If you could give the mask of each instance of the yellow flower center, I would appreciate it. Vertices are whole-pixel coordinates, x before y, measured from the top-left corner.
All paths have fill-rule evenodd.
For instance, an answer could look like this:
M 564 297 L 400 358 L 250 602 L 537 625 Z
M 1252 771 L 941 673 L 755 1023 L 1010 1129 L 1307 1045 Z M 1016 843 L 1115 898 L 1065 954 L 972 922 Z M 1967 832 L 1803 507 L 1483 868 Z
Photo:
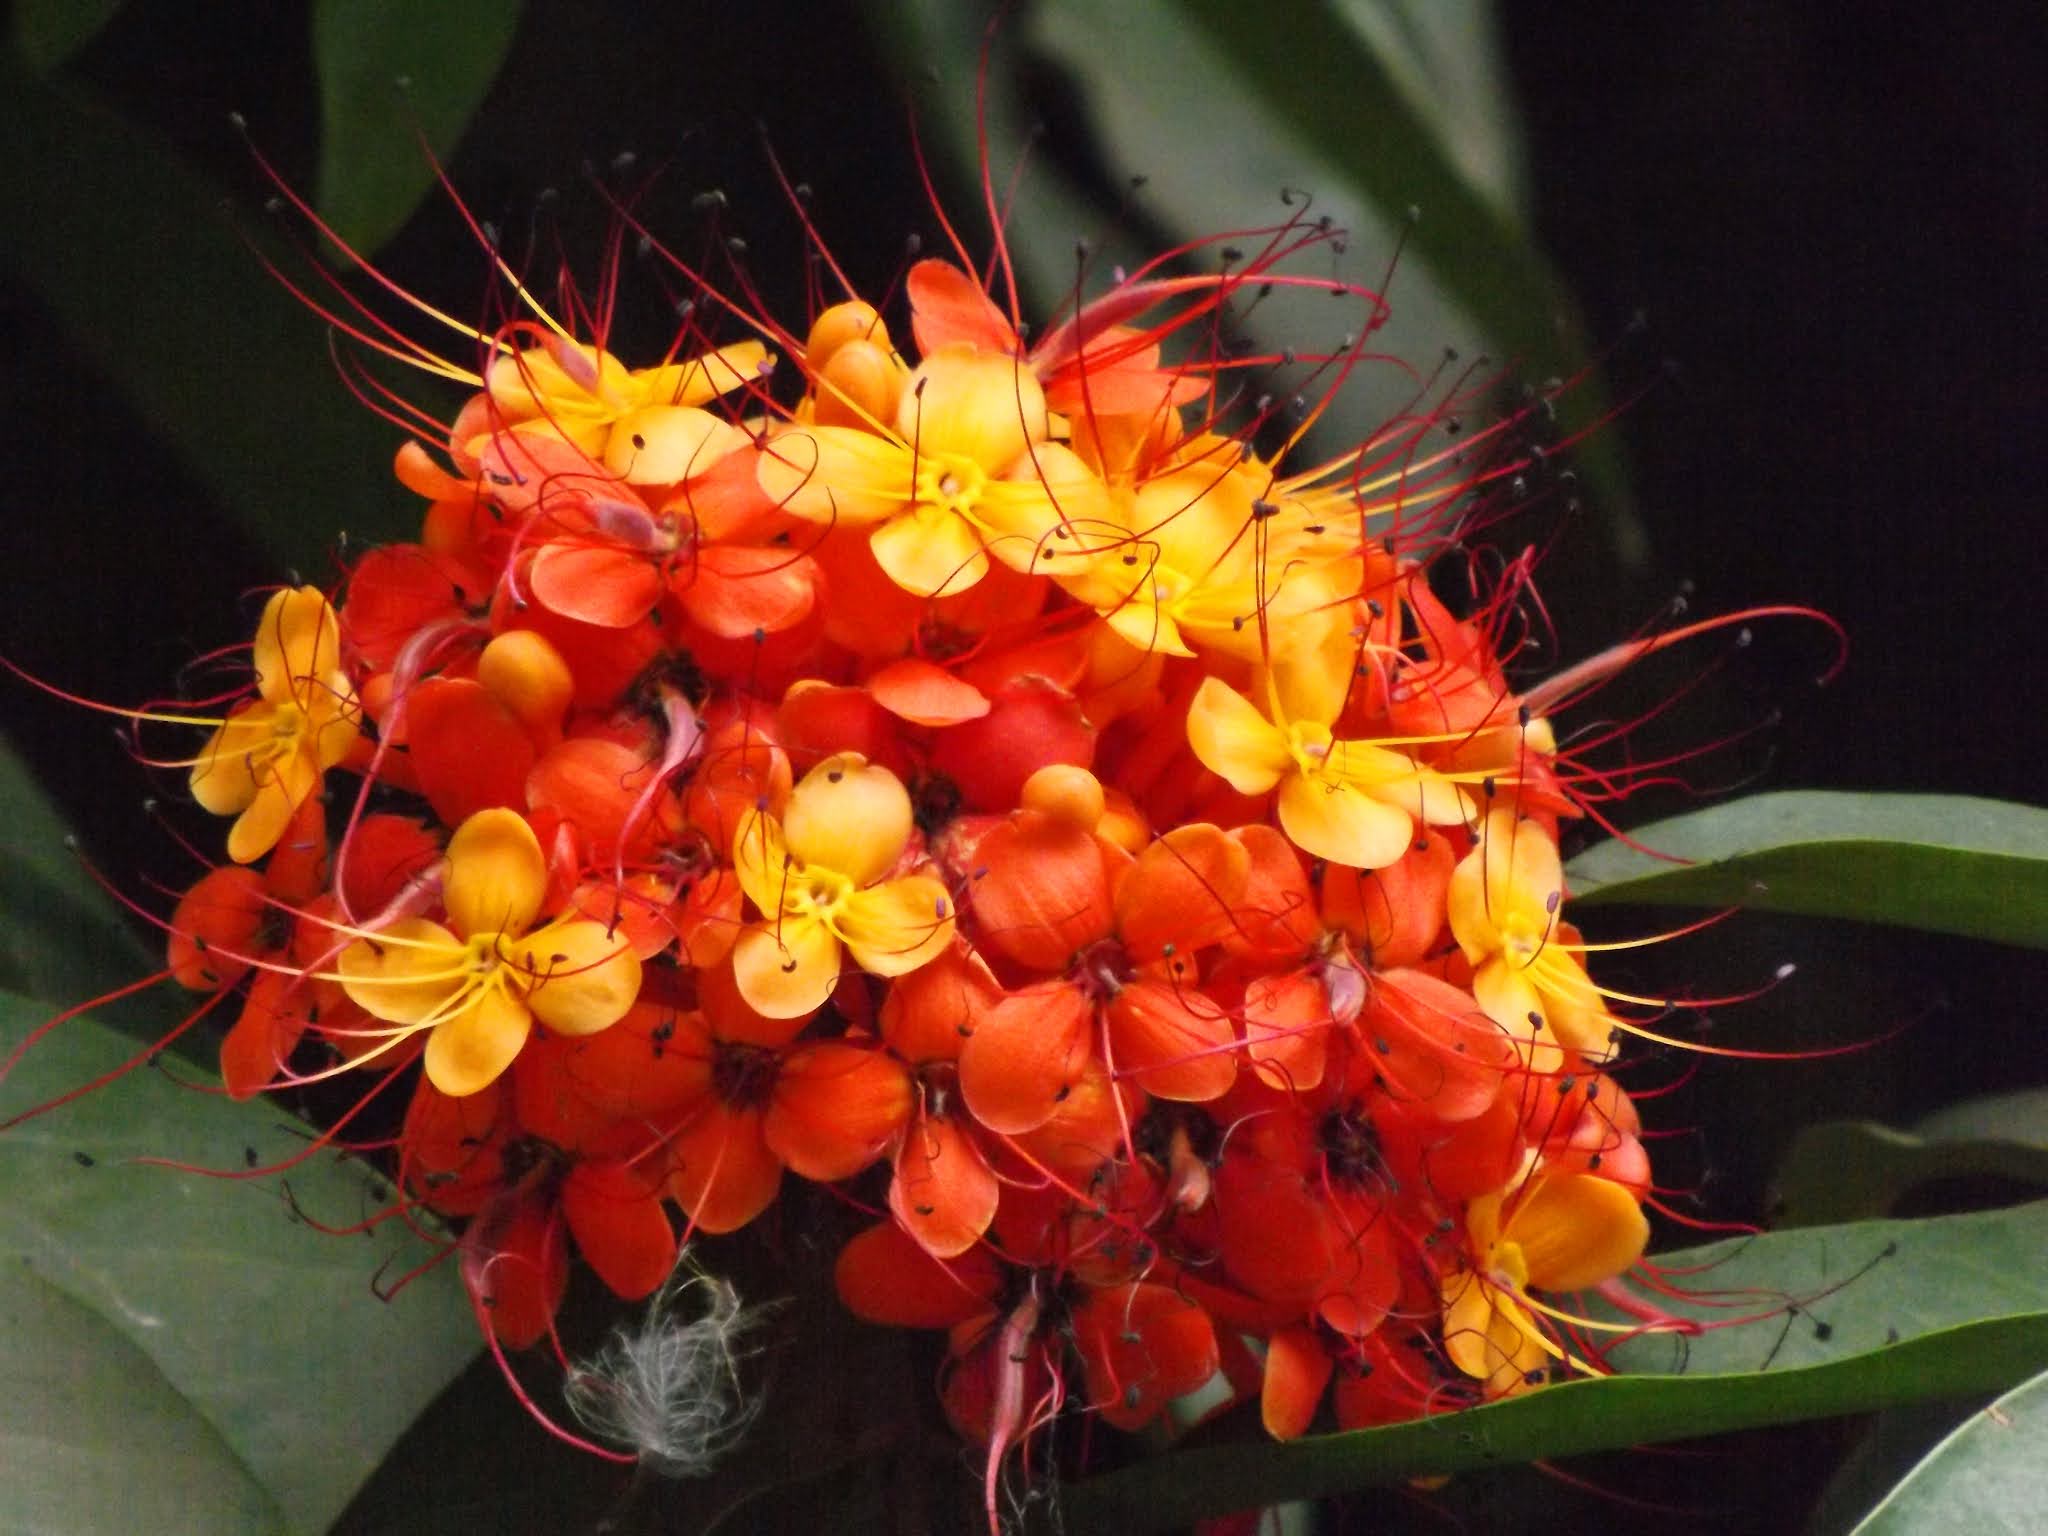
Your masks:
M 816 866 L 803 866 L 792 871 L 789 885 L 784 898 L 784 910 L 788 916 L 812 920 L 830 926 L 841 908 L 855 892 L 855 886 L 849 878 L 835 871 Z
M 1299 770 L 1305 777 L 1316 778 L 1328 765 L 1334 738 L 1328 725 L 1306 720 L 1295 720 L 1288 725 L 1288 749 Z
M 921 453 L 914 498 L 921 508 L 968 517 L 972 516 L 982 497 L 989 477 L 981 465 L 965 455 Z

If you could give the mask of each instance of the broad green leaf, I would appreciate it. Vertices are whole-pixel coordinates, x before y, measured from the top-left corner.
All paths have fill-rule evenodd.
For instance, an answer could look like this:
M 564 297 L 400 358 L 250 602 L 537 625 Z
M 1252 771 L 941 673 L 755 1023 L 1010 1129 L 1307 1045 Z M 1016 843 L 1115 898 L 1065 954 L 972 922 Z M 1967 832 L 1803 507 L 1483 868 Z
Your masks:
M 1887 1215 L 1910 1193 L 1937 1180 L 1998 1179 L 2048 1193 L 2048 1135 L 2028 1141 L 2000 1138 L 1964 1138 L 1908 1133 L 1869 1121 L 1829 1121 L 1801 1129 L 1788 1150 L 1776 1176 L 1778 1226 L 1807 1226 Z
M 1572 859 L 1567 871 L 1576 903 L 1625 902 L 1657 905 L 1732 906 L 1884 923 L 2048 948 L 2048 810 L 2006 802 L 1961 796 L 1795 791 L 1754 796 L 1635 829 L 1631 838 L 1663 859 L 1611 839 Z
M 59 813 L 0 735 L 0 914 L 0 992 L 22 993 L 57 1008 L 84 1000 L 111 983 L 143 975 L 157 965 L 83 866 Z
M 346 514 L 352 535 L 398 537 L 418 512 L 390 477 L 392 431 L 349 400 L 331 361 L 324 325 L 267 274 L 222 209 L 222 195 L 151 135 L 127 123 L 81 87 L 34 75 L 16 51 L 0 48 L 0 203 L 0 260 L 39 296 L 88 358 L 284 565 L 320 570 Z
M 2025 1536 L 2039 1531 L 2048 1507 L 2048 1374 L 2042 1374 L 2012 1390 L 1961 1425 L 1923 1460 L 1855 1529 L 1856 1536 L 1916 1536 L 1932 1530 L 1967 1531 L 1973 1536 Z
M 401 228 L 436 181 L 431 156 L 445 162 L 481 105 L 508 52 L 519 22 L 520 0 L 315 0 L 312 19 L 314 56 L 321 96 L 322 131 L 317 202 L 323 216 L 342 240 L 361 255 L 370 256 Z
M 54 71 L 85 46 L 115 17 L 124 0 L 14 0 L 14 33 L 17 45 L 32 67 L 40 72 Z
M 2039 1258 L 2048 1248 L 2048 1202 L 2012 1210 L 1918 1222 L 1883 1222 L 1767 1234 L 1658 1257 L 1679 1287 L 1721 1298 L 1718 1308 L 1658 1298 L 1670 1310 L 1719 1325 L 1693 1338 L 1649 1337 L 1616 1350 L 1617 1361 L 1635 1374 L 1570 1382 L 1484 1407 L 1370 1431 L 1180 1452 L 1074 1485 L 1062 1496 L 1061 1511 L 1083 1529 L 1153 1529 L 1209 1515 L 1431 1473 L 1447 1473 L 1848 1413 L 2005 1387 L 2048 1364 L 2048 1279 Z
M 11 1264 L 0 1272 L 0 1463 L 9 1469 L 0 1529 L 9 1532 L 149 1532 L 153 1536 L 280 1536 L 288 1529 L 281 1511 L 205 1418 L 166 1381 L 148 1355 L 100 1315 L 29 1270 Z
M 137 1161 L 155 1156 L 235 1175 L 307 1152 L 311 1133 L 267 1103 L 237 1104 L 166 1072 L 140 1070 L 0 1135 L 0 1265 L 54 1287 L 138 1347 L 268 1491 L 293 1531 L 322 1531 L 422 1407 L 477 1349 L 476 1325 L 450 1265 L 432 1269 L 387 1302 L 373 1288 L 432 1257 L 425 1244 L 392 1221 L 365 1237 L 327 1236 L 294 1218 L 294 1206 L 323 1223 L 345 1227 L 385 1207 L 392 1196 L 365 1168 L 322 1150 L 289 1171 L 290 1202 L 277 1178 L 210 1177 Z M 0 1119 L 52 1099 L 131 1058 L 134 1044 L 88 1018 L 67 1023 L 24 1057 L 0 1088 Z M 10 1050 L 46 1012 L 37 1002 L 0 996 L 0 1054 Z M 117 1406 L 109 1422 L 126 1433 Z

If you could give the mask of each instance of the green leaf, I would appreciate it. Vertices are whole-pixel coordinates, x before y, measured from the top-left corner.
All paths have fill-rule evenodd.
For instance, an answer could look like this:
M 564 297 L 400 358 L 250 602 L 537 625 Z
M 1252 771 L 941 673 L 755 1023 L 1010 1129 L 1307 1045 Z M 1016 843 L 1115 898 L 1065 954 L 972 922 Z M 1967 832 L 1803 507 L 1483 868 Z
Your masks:
M 2048 810 L 1979 797 L 1798 791 L 1754 796 L 1633 830 L 1632 840 L 1667 857 L 1660 859 L 1612 839 L 1572 859 L 1566 871 L 1577 904 L 1626 902 L 1656 905 L 1732 906 L 1884 923 L 2048 948 Z
M 161 963 L 147 952 L 105 893 L 97 886 L 70 845 L 68 827 L 17 756 L 0 735 L 0 914 L 0 992 L 18 992 L 54 1006 L 66 1006 L 94 995 L 110 982 L 142 975 Z
M 34 70 L 43 73 L 58 69 L 111 22 L 124 0 L 14 0 L 14 34 L 17 45 Z
M 1775 1223 L 1782 1227 L 1813 1225 L 1887 1215 L 1910 1193 L 1938 1180 L 1993 1179 L 2031 1187 L 2038 1193 L 2048 1193 L 2048 1139 L 1963 1138 L 1907 1133 L 1869 1121 L 1830 1121 L 1803 1128 L 1795 1137 L 1776 1175 Z
M 1432 1473 L 1448 1473 L 1842 1414 L 2004 1387 L 2048 1364 L 2048 1282 L 2038 1258 L 2048 1247 L 2048 1201 L 2007 1211 L 1918 1222 L 1881 1222 L 1768 1234 L 1663 1256 L 1656 1261 L 1684 1287 L 1723 1296 L 1723 1307 L 1658 1298 L 1670 1311 L 1717 1325 L 1694 1338 L 1646 1337 L 1614 1351 L 1630 1375 L 1570 1382 L 1483 1407 L 1369 1431 L 1179 1452 L 1069 1487 L 1060 1506 L 1072 1524 L 1089 1529 L 1153 1529 L 1210 1515 Z
M 2044 1511 L 2048 1511 L 2048 1374 L 2040 1375 L 2016 1388 L 1964 1423 L 1928 1455 L 1855 1529 L 1856 1536 L 1915 1536 L 1933 1530 L 1968 1531 L 1974 1536 L 2025 1536 L 2040 1530 Z
M 280 1536 L 287 1528 L 283 1515 L 209 1423 L 166 1381 L 149 1357 L 104 1318 L 30 1271 L 12 1264 L 0 1272 L 0 1463 L 8 1467 L 6 1508 L 0 1522 L 9 1532 L 93 1532 L 144 1531 L 163 1536 Z
M 222 195 L 153 136 L 123 121 L 89 93 L 62 80 L 38 78 L 12 48 L 0 51 L 0 203 L 0 259 L 42 299 L 84 353 L 284 565 L 317 571 L 335 539 L 337 507 L 347 507 L 354 535 L 401 538 L 418 511 L 387 473 L 394 445 L 389 428 L 348 400 L 333 368 L 323 325 L 263 270 L 222 210 Z
M 330 1236 L 296 1220 L 276 1178 L 211 1177 L 137 1162 L 153 1156 L 236 1174 L 305 1152 L 312 1133 L 265 1103 L 239 1103 L 143 1069 L 0 1135 L 0 1265 L 59 1290 L 140 1349 L 268 1491 L 293 1531 L 322 1531 L 413 1418 L 478 1348 L 476 1326 L 451 1265 L 430 1270 L 386 1303 L 372 1290 L 376 1275 L 401 1276 L 432 1254 L 398 1222 L 385 1223 L 367 1237 Z M 30 1051 L 0 1088 L 0 1119 L 56 1097 L 129 1060 L 134 1045 L 91 1020 L 75 1020 Z M 330 1225 L 348 1225 L 388 1205 L 391 1195 L 365 1168 L 323 1150 L 289 1171 L 290 1194 L 297 1208 Z M 45 1013 L 38 1002 L 0 996 L 0 1053 L 10 1049 Z M 109 1404 L 105 1426 L 140 1444 L 149 1427 Z M 100 1528 L 156 1529 L 147 1521 Z
M 445 163 L 490 89 L 517 33 L 521 6 L 517 0 L 314 0 L 312 45 L 321 94 L 322 128 L 317 204 L 329 225 L 354 250 L 368 257 L 398 232 L 436 181 L 428 153 Z

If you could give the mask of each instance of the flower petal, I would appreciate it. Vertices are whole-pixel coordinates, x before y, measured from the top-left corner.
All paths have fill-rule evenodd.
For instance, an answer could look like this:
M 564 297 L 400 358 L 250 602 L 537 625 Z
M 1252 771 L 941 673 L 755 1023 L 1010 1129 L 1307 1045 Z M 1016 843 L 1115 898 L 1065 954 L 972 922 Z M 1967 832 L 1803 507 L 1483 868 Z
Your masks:
M 902 1140 L 889 1193 L 890 1208 L 904 1228 L 929 1254 L 941 1259 L 955 1258 L 974 1246 L 995 1216 L 1000 1190 L 994 1174 L 960 1125 L 949 1117 L 921 1116 Z
M 735 941 L 732 952 L 733 973 L 742 999 L 756 1012 L 769 1018 L 793 1018 L 808 1014 L 824 1004 L 838 983 L 842 946 L 837 936 L 823 923 L 813 918 L 786 916 L 779 920 L 749 925 Z
M 311 692 L 340 667 L 340 634 L 338 621 L 324 594 L 317 587 L 304 586 L 275 592 L 267 602 L 254 633 L 253 661 L 259 695 L 273 704 L 309 704 Z
M 435 1025 L 428 1039 L 424 1057 L 426 1075 L 440 1091 L 453 1097 L 463 1097 L 491 1085 L 511 1064 L 531 1032 L 532 1016 L 525 1004 L 503 984 L 479 987 L 469 1005 Z
M 1293 764 L 1287 739 L 1248 699 L 1215 677 L 1206 677 L 1191 702 L 1186 727 L 1190 747 L 1202 764 L 1243 794 L 1260 795 L 1272 789 Z
M 856 887 L 868 886 L 888 872 L 903 854 L 913 828 L 913 809 L 907 790 L 894 773 L 853 753 L 841 753 L 818 764 L 793 789 L 781 823 L 791 853 L 808 865 L 816 865 L 846 878 Z
M 607 1028 L 626 1015 L 639 994 L 642 966 L 625 934 L 594 920 L 579 919 L 551 924 L 531 936 L 518 948 L 517 961 L 527 980 L 525 1001 L 542 1023 L 560 1035 L 588 1035 Z
M 829 1040 L 792 1052 L 784 1059 L 763 1124 L 768 1146 L 793 1173 L 820 1183 L 852 1177 L 879 1159 L 889 1142 L 909 1120 L 915 1102 L 907 1069 L 886 1052 Z
M 507 807 L 479 811 L 464 821 L 449 841 L 443 899 L 451 926 L 466 937 L 495 933 L 524 934 L 538 915 L 546 890 L 546 864 L 539 842 L 523 816 Z
M 858 891 L 846 899 L 837 918 L 838 931 L 857 964 L 873 975 L 892 977 L 913 972 L 941 954 L 951 942 L 956 923 L 951 898 L 943 882 L 931 876 L 910 876 Z
M 1310 855 L 1359 869 L 1378 869 L 1397 862 L 1409 850 L 1415 838 L 1415 824 L 1409 813 L 1349 785 L 1293 773 L 1281 782 L 1278 806 L 1279 819 L 1290 840 Z
M 344 990 L 351 999 L 377 1019 L 401 1025 L 417 1025 L 436 1019 L 470 979 L 464 963 L 467 947 L 453 932 L 425 918 L 404 917 L 345 948 L 335 962 Z

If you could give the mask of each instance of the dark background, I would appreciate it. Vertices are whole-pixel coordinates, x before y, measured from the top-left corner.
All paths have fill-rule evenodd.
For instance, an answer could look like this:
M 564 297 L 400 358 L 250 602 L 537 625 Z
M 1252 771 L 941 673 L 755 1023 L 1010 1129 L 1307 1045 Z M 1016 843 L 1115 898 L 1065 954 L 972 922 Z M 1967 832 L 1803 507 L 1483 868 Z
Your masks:
M 1733 767 L 1765 786 L 1925 790 L 2039 801 L 2043 707 L 2035 603 L 2044 567 L 2041 255 L 2048 232 L 2048 53 L 2035 12 L 2025 7 L 1746 4 L 1502 6 L 1508 58 L 1527 133 L 1537 232 L 1603 340 L 1644 310 L 1651 327 L 1616 366 L 1626 372 L 1669 357 L 1677 370 L 1618 423 L 1652 560 L 1635 574 L 1607 567 L 1588 521 L 1544 589 L 1571 656 L 1635 628 L 1690 581 L 1695 613 L 1778 600 L 1821 606 L 1850 632 L 1850 667 L 1830 689 L 1812 688 L 1826 645 L 1773 636 L 1703 690 L 1704 719 L 1738 724 L 1781 706 L 1785 722 Z M 873 281 L 897 270 L 908 231 L 933 228 L 914 180 L 899 88 L 855 10 L 841 6 L 645 7 L 539 0 L 450 175 L 479 209 L 516 219 L 535 193 L 624 148 L 671 161 L 676 216 L 695 190 L 728 187 L 771 303 L 793 310 L 796 229 L 763 177 L 754 122 L 763 121 L 849 271 Z M 26 667 L 104 700 L 151 697 L 194 652 L 240 639 L 246 617 L 233 598 L 280 575 L 89 366 L 33 292 L 2 286 L 0 647 Z M 1698 959 L 1703 985 L 1752 985 L 1788 958 L 1801 972 L 1763 1002 L 1726 1015 L 1730 1038 L 1777 1049 L 1907 1032 L 1860 1058 L 1715 1070 L 1658 1121 L 1698 1127 L 1662 1163 L 1719 1215 L 1760 1216 L 1774 1158 L 1800 1122 L 1847 1112 L 1907 1123 L 1941 1102 L 2048 1079 L 2037 1033 L 2041 965 L 2027 953 L 1892 931 L 1744 918 L 1656 970 Z M 225 117 L 237 109 L 290 180 L 309 183 L 316 125 L 302 11 L 252 0 L 191 8 L 136 2 L 72 67 L 255 207 L 264 193 Z M 97 722 L 9 687 L 8 733 L 66 804 L 92 853 L 115 879 L 177 878 L 130 764 Z M 1721 1444 L 1702 1461 L 1646 1457 L 1600 1467 L 1598 1478 L 1724 1520 L 1730 1491 L 1768 1454 L 1771 1489 L 1743 1521 L 1790 1528 L 1846 1430 Z M 476 266 L 452 217 L 431 208 L 395 243 L 386 265 L 404 282 L 449 299 L 441 274 Z M 1526 1482 L 1566 1520 L 1630 1518 L 1619 1504 L 1576 1505 L 1562 1481 Z M 325 402 L 273 401 L 250 380 L 251 411 L 352 410 L 338 386 Z M 1435 1506 L 1404 1495 L 1395 1508 L 1441 1528 Z M 337 486 L 337 522 L 359 517 Z

